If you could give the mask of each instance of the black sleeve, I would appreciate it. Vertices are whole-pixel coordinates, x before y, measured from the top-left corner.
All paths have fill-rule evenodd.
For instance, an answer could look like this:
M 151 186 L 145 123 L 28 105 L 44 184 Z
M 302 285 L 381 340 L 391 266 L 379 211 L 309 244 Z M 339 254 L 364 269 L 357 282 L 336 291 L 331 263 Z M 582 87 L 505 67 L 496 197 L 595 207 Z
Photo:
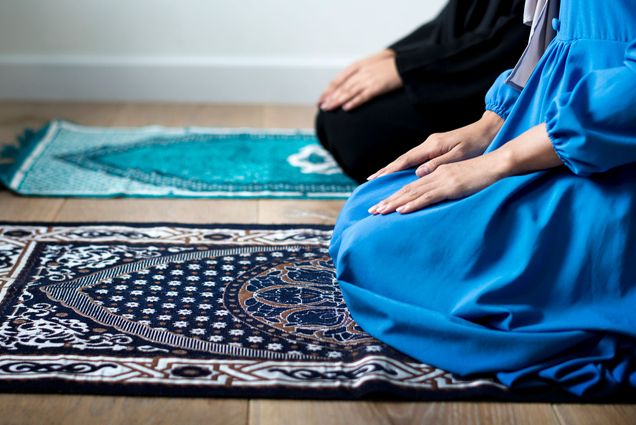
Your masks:
M 520 0 L 452 0 L 436 20 L 439 30 L 434 41 L 399 43 L 395 48 L 397 68 L 409 98 L 416 104 L 429 104 L 434 102 L 459 100 L 469 94 L 483 95 L 500 72 L 509 67 L 513 66 L 527 44 L 529 29 L 522 23 L 524 2 Z

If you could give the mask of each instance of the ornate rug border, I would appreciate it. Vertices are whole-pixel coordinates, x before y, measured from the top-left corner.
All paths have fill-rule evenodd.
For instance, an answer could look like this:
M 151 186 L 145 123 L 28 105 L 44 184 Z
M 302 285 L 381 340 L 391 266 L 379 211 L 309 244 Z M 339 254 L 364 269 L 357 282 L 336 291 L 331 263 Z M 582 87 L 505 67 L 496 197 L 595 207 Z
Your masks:
M 365 399 L 434 401 L 453 401 L 466 400 L 485 401 L 587 403 L 636 403 L 636 393 L 628 392 L 609 397 L 583 398 L 574 396 L 556 389 L 503 390 L 496 386 L 485 386 L 462 388 L 433 389 L 419 388 L 415 385 L 400 385 L 389 381 L 369 382 L 361 388 L 293 388 L 292 392 L 289 385 L 261 388 L 232 387 L 220 386 L 213 387 L 187 383 L 180 385 L 163 384 L 159 387 L 154 383 L 131 383 L 127 385 L 112 385 L 104 380 L 92 382 L 80 378 L 70 379 L 46 377 L 37 380 L 0 379 L 0 393 L 46 393 L 89 394 L 186 397 L 212 397 L 300 399 L 350 400 Z M 0 221 L 0 226 L 14 226 L 51 228 L 100 227 L 114 226 L 140 228 L 171 227 L 189 229 L 244 229 L 267 230 L 302 229 L 330 232 L 334 226 L 329 225 L 303 224 L 253 224 L 219 223 L 204 224 L 190 223 L 158 222 L 137 223 L 133 222 L 93 222 Z M 34 359 L 44 359 L 52 355 L 30 355 Z M 11 355 L 0 354 L 0 362 Z M 223 359 L 210 359 L 210 361 L 223 362 Z M 29 355 L 24 355 L 22 359 L 29 360 Z M 298 245 L 290 240 L 288 245 Z M 85 356 L 85 360 L 90 360 L 91 356 Z M 326 246 L 320 242 L 313 243 Z

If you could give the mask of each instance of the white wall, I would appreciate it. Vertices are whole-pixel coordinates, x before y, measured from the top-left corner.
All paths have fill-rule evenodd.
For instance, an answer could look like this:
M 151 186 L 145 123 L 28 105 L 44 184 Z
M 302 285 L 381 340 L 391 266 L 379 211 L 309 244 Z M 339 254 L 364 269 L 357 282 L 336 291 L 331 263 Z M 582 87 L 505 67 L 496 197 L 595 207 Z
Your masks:
M 329 78 L 349 61 L 379 49 L 435 15 L 445 0 L 176 0 L 0 0 L 0 98 L 45 99 L 130 100 L 311 103 Z

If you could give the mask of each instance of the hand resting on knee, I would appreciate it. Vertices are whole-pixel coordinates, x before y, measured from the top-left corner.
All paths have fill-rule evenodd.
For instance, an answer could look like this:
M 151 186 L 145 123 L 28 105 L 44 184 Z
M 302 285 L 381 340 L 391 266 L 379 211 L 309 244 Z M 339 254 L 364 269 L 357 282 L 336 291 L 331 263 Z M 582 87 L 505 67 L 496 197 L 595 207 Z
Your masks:
M 402 82 L 395 63 L 395 53 L 389 49 L 385 49 L 369 57 L 351 64 L 334 79 L 320 97 L 318 104 L 322 110 L 330 111 L 341 107 L 345 110 L 351 110 L 379 95 L 389 92 L 402 86 Z
M 431 173 L 440 165 L 459 161 L 475 157 L 482 154 L 495 137 L 504 122 L 502 118 L 494 112 L 486 111 L 480 120 L 466 126 L 448 132 L 432 134 L 422 143 L 399 157 L 385 167 L 368 177 L 368 181 L 387 174 L 418 166 L 416 173 L 419 177 Z

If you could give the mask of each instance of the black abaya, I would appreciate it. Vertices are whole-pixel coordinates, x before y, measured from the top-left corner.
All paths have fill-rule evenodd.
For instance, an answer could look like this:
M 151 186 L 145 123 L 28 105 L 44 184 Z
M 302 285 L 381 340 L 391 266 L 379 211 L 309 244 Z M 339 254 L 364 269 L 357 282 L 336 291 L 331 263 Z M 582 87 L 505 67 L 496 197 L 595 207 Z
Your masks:
M 502 71 L 513 66 L 527 44 L 529 29 L 522 24 L 524 0 L 451 0 L 434 20 L 423 25 L 389 47 L 396 53 L 396 65 L 403 84 L 402 88 L 378 97 L 351 111 L 345 111 L 340 108 L 331 112 L 319 111 L 316 121 L 317 134 L 323 146 L 330 150 L 345 172 L 358 181 L 364 181 L 366 177 L 412 147 L 420 143 L 430 134 L 460 127 L 478 119 L 483 112 L 483 99 L 489 87 Z

